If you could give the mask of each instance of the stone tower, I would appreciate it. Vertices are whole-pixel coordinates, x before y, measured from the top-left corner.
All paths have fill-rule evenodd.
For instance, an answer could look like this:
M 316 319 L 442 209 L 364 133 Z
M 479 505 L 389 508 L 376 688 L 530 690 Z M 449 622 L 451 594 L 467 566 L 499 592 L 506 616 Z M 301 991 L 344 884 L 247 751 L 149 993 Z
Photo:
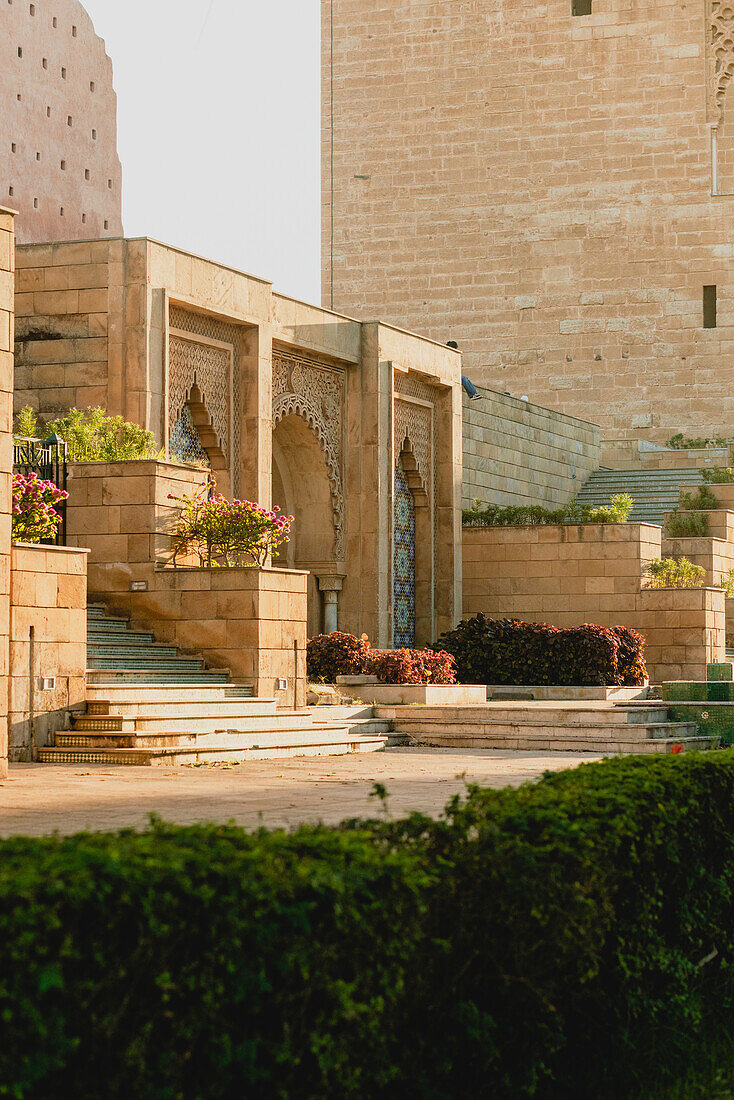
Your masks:
M 441 341 L 456 339 L 465 353 L 465 370 L 475 381 L 602 424 L 606 437 L 639 435 L 659 442 L 680 430 L 696 435 L 734 434 L 734 85 L 734 4 L 726 0 L 536 0 L 323 0 L 323 291 L 325 304 L 361 317 L 377 315 Z
M 2 0 L 0 7 L 0 200 L 19 211 L 15 227 L 19 243 L 96 238 L 121 235 L 121 167 L 117 152 L 116 96 L 112 84 L 112 65 L 86 11 L 77 0 Z

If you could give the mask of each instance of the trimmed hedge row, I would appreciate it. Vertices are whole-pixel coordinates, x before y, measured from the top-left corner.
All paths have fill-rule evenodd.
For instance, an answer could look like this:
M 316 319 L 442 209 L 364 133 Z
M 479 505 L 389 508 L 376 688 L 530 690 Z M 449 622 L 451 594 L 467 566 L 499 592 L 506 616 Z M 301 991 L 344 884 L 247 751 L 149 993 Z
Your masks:
M 432 648 L 450 653 L 456 658 L 459 682 L 504 685 L 545 685 L 588 686 L 619 685 L 637 686 L 643 684 L 647 675 L 644 653 L 646 640 L 637 632 L 625 627 L 604 628 L 589 624 L 577 628 L 561 629 L 545 624 L 493 619 L 481 614 L 459 623 L 456 629 L 441 636 Z
M 674 1076 L 701 1035 L 730 1027 L 734 988 L 734 752 L 703 755 L 618 759 L 563 772 L 513 791 L 473 790 L 465 804 L 455 800 L 439 823 L 422 818 L 248 835 L 232 827 L 175 828 L 157 824 L 146 832 L 0 842 L 0 1021 L 0 1094 L 22 1100 L 228 1100 L 234 1098 L 492 1098 L 593 1096 L 621 1100 L 633 1084 Z

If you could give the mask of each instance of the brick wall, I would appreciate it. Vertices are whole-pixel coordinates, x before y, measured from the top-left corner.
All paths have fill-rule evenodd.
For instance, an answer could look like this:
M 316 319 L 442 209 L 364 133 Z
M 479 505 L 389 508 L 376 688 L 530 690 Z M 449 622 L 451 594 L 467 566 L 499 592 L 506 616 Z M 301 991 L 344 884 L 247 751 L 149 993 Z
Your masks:
M 482 400 L 471 401 L 465 394 L 463 406 L 464 441 L 463 498 L 465 508 L 470 508 L 474 499 L 503 506 L 537 504 L 552 508 L 564 505 L 579 491 L 591 474 L 599 467 L 600 441 L 597 426 L 482 388 Z
M 675 0 L 594 0 L 592 16 L 572 17 L 571 0 L 459 2 L 323 0 L 323 301 L 355 316 L 377 316 L 443 341 L 456 338 L 465 354 L 465 372 L 488 386 L 594 422 L 617 435 L 643 435 L 660 442 L 681 429 L 693 435 L 734 434 L 729 358 L 734 308 L 733 246 L 726 233 L 734 208 L 734 177 L 722 172 L 722 195 L 712 197 L 711 134 L 716 73 L 709 54 L 712 34 L 704 3 L 682 4 Z M 702 286 L 718 285 L 718 328 L 703 329 Z M 734 110 L 731 87 L 724 104 L 725 116 Z
M 17 544 L 12 549 L 10 676 L 9 706 L 10 760 L 27 760 L 31 758 L 32 739 L 31 722 L 36 749 L 49 743 L 52 733 L 66 726 L 67 710 L 82 703 L 85 697 L 86 654 L 87 550 Z M 40 680 L 47 677 L 56 679 L 53 687 L 43 688 Z
M 705 679 L 705 665 L 712 655 L 724 658 L 724 595 L 718 590 L 642 590 L 642 576 L 648 562 L 661 556 L 661 527 L 647 524 L 607 525 L 465 528 L 463 533 L 464 565 L 464 617 L 484 613 L 494 618 L 512 618 L 532 622 L 547 622 L 559 627 L 573 627 L 589 622 L 604 626 L 622 625 L 639 629 L 649 640 L 648 665 L 652 681 L 683 678 Z M 719 596 L 703 599 L 700 592 L 716 591 Z

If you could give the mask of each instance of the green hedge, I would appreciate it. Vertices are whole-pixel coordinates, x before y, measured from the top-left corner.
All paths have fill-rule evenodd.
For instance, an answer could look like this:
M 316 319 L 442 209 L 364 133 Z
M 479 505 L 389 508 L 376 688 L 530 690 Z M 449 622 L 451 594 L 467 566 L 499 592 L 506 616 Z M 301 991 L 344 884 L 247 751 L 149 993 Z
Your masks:
M 147 832 L 1 842 L 0 847 L 0 1094 L 22 1100 L 214 1100 L 234 1098 L 410 1098 L 624 1097 L 642 1081 L 673 1077 L 700 1036 L 730 1027 L 734 981 L 730 945 L 734 928 L 734 752 L 679 757 L 618 759 L 558 774 L 515 791 L 475 791 L 437 824 L 419 816 L 396 823 L 354 823 L 341 828 L 247 835 L 233 827 L 154 827 Z

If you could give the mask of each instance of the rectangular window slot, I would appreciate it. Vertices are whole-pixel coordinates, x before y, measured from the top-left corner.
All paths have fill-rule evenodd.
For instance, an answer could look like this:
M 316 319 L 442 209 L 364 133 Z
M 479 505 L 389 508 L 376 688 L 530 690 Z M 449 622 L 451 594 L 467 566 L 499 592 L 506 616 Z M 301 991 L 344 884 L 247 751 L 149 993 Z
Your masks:
M 713 285 L 703 286 L 703 327 L 707 329 L 712 329 L 717 327 L 717 286 Z
M 592 14 L 592 0 L 572 0 L 572 16 L 587 16 Z

